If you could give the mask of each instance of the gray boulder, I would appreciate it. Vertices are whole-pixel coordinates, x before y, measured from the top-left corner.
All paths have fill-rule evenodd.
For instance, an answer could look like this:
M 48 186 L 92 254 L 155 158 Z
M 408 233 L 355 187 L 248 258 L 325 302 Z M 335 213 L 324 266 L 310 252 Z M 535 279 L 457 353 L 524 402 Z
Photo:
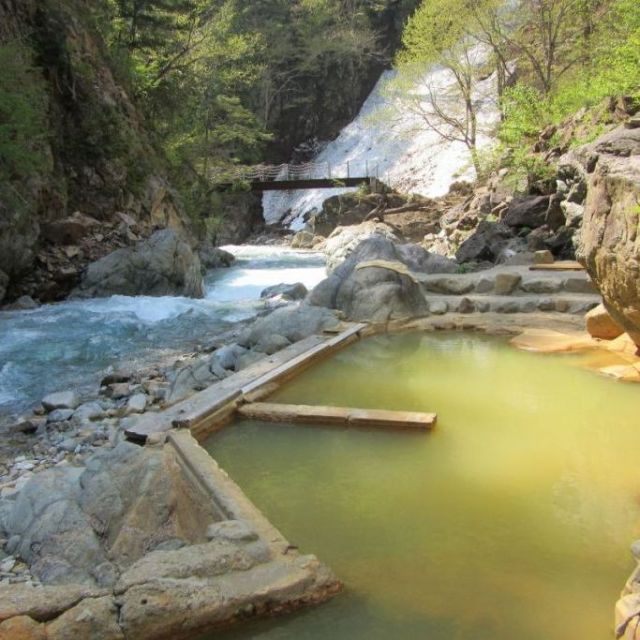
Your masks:
M 515 199 L 510 204 L 508 209 L 502 220 L 505 225 L 512 227 L 528 227 L 532 229 L 545 224 L 550 204 L 550 196 L 529 196 Z
M 503 251 L 514 238 L 512 231 L 504 224 L 497 222 L 482 221 L 478 226 L 475 232 L 462 243 L 456 254 L 456 258 L 459 263 L 476 262 L 480 262 L 484 261 L 495 262 L 499 259 Z
M 337 227 L 329 236 L 324 244 L 324 250 L 327 260 L 327 270 L 330 273 L 343 262 L 360 243 L 369 238 L 376 237 L 382 237 L 399 243 L 401 239 L 396 231 L 389 226 L 383 223 L 369 221 L 357 225 L 341 227 Z
M 170 228 L 155 232 L 149 239 L 137 243 L 134 247 L 119 249 L 91 264 L 83 276 L 81 284 L 72 294 L 77 297 L 105 297 L 113 295 L 148 295 L 152 296 L 179 295 L 199 298 L 203 296 L 203 286 L 200 261 L 189 245 L 185 242 Z
M 44 397 L 41 402 L 45 410 L 50 411 L 58 409 L 75 409 L 79 406 L 80 402 L 74 391 L 64 391 L 60 392 L 52 393 Z
M 301 300 L 305 298 L 308 293 L 306 286 L 302 283 L 288 284 L 280 284 L 271 286 L 263 290 L 260 295 L 261 299 L 266 299 L 278 297 L 290 301 Z
M 419 266 L 422 273 L 450 273 L 455 263 L 439 256 L 433 256 L 420 247 L 403 247 L 384 237 L 374 236 L 360 243 L 347 260 L 313 290 L 308 299 L 310 304 L 342 311 L 348 320 L 382 322 L 392 319 L 424 315 L 429 310 L 420 285 L 410 272 Z M 367 265 L 363 263 L 377 263 Z
M 218 247 L 214 247 L 209 241 L 200 246 L 198 250 L 198 254 L 202 267 L 205 269 L 228 268 L 235 262 L 235 256 L 231 253 Z
M 412 271 L 429 274 L 442 273 L 458 273 L 458 265 L 456 261 L 439 254 L 429 252 L 421 246 L 416 244 L 402 244 L 396 246 L 402 262 Z
M 271 348 L 273 336 L 277 335 L 292 343 L 303 339 L 311 335 L 336 326 L 340 322 L 333 311 L 316 306 L 311 306 L 304 303 L 294 309 L 289 307 L 278 309 L 267 316 L 256 321 L 245 338 L 246 346 L 255 347 L 255 350 L 265 353 Z

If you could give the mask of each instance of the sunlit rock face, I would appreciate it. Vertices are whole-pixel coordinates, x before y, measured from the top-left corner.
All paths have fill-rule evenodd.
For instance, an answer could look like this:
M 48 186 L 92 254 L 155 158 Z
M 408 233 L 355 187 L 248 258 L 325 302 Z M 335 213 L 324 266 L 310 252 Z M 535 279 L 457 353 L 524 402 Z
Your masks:
M 620 127 L 575 152 L 574 158 L 589 176 L 588 192 L 578 250 L 578 258 L 583 262 L 603 296 L 605 306 L 615 321 L 627 331 L 636 344 L 640 346 L 640 237 L 638 233 L 640 222 L 640 128 Z

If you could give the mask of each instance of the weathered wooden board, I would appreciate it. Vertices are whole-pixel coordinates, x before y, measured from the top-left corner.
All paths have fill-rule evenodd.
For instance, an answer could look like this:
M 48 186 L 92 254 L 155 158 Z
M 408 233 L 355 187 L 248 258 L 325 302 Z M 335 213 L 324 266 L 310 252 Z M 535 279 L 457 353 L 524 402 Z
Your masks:
M 238 404 L 244 401 L 245 394 L 254 394 L 266 386 L 282 381 L 357 339 L 358 332 L 366 325 L 358 324 L 349 327 L 335 336 L 313 335 L 288 347 L 273 355 L 267 357 L 222 381 L 217 383 L 161 412 L 146 414 L 126 431 L 127 438 L 138 441 L 145 441 L 149 435 L 165 432 L 173 428 L 190 428 L 197 437 L 203 435 L 218 423 L 223 424 L 234 412 Z
M 585 271 L 584 267 L 579 263 L 575 261 L 561 261 L 553 263 L 532 265 L 528 268 L 532 271 Z
M 436 414 L 401 411 L 378 410 L 341 407 L 303 405 L 268 403 L 254 403 L 241 406 L 238 410 L 239 415 L 251 419 L 273 422 L 354 426 L 361 427 L 387 428 L 428 430 L 435 426 L 437 418 Z

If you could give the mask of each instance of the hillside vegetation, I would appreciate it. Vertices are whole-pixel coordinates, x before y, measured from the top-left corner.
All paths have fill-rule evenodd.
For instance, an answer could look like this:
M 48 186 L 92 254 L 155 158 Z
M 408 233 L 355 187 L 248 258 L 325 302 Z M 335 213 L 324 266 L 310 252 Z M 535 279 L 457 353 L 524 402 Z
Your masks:
M 535 177 L 545 174 L 544 161 L 530 153 L 530 148 L 543 130 L 547 130 L 547 146 L 552 147 L 560 139 L 555 127 L 585 109 L 593 111 L 573 143 L 584 142 L 597 136 L 606 122 L 608 109 L 596 112 L 606 99 L 623 96 L 630 104 L 640 99 L 640 4 L 634 0 L 523 0 L 507 3 L 497 0 L 423 0 L 404 30 L 403 47 L 396 59 L 400 80 L 400 91 L 428 65 L 436 64 L 448 69 L 455 80 L 453 88 L 445 94 L 427 86 L 427 106 L 424 110 L 424 126 L 437 130 L 443 138 L 465 143 L 480 176 L 503 164 Z M 499 141 L 488 154 L 478 148 L 478 110 L 483 106 L 478 91 L 479 82 L 493 72 L 496 76 L 496 94 L 493 98 L 499 107 L 501 121 L 497 131 L 491 132 Z

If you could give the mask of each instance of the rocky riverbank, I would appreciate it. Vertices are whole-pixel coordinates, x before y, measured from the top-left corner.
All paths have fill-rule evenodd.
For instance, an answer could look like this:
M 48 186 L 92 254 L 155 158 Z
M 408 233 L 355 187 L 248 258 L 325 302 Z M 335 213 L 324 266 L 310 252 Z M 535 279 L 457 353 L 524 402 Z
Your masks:
M 584 149 L 567 156 L 554 184 L 519 197 L 506 191 L 504 174 L 475 190 L 457 184 L 446 200 L 387 203 L 372 195 L 346 221 L 328 204 L 323 239 L 312 228 L 294 238 L 294 243 L 317 247 L 327 255 L 328 277 L 309 293 L 302 284 L 284 283 L 263 293 L 268 314 L 206 339 L 198 351 L 141 371 L 121 365 L 104 377 L 96 393 L 81 397 L 72 390 L 48 395 L 32 413 L 5 425 L 0 464 L 0 637 L 53 638 L 96 634 L 105 638 L 181 638 L 192 632 L 257 615 L 273 614 L 329 597 L 339 589 L 339 581 L 313 557 L 301 556 L 271 527 L 187 435 L 150 440 L 146 448 L 127 443 L 123 434 L 140 420 L 146 420 L 195 393 L 213 386 L 317 332 L 336 329 L 343 320 L 367 322 L 373 330 L 476 330 L 512 334 L 528 328 L 575 333 L 587 326 L 593 337 L 528 334 L 518 346 L 540 350 L 599 349 L 602 344 L 621 361 L 602 372 L 628 380 L 639 365 L 627 345 L 635 335 L 635 293 L 609 286 L 607 267 L 617 247 L 626 242 L 616 269 L 633 284 L 635 257 L 627 187 L 616 189 L 617 179 L 633 182 L 640 146 L 635 127 L 620 127 L 594 143 L 591 154 Z M 102 259 L 87 271 L 79 295 L 130 293 L 130 282 L 152 294 L 176 292 L 198 295 L 202 258 L 208 265 L 229 263 L 228 255 L 209 248 L 198 256 L 172 232 L 161 232 L 139 245 Z M 200 460 L 203 482 L 194 482 L 191 460 Z M 577 248 L 590 273 L 565 259 L 574 257 Z M 619 211 L 625 211 L 625 234 L 617 225 Z M 613 318 L 600 305 L 602 293 Z

